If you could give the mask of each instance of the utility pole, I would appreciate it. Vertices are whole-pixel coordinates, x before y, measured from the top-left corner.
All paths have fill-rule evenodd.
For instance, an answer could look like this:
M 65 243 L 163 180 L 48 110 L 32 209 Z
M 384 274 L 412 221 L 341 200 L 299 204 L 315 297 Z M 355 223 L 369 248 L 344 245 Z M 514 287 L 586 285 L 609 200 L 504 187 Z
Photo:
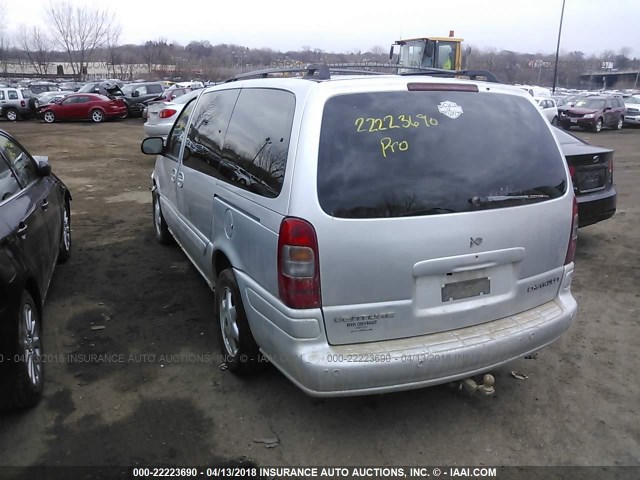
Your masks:
M 562 7 L 560 22 L 558 36 L 556 54 L 554 71 L 553 90 L 552 90 L 555 95 L 556 84 L 557 82 L 558 67 L 559 51 L 561 36 L 562 27 L 564 11 L 565 7 L 565 0 L 563 0 Z

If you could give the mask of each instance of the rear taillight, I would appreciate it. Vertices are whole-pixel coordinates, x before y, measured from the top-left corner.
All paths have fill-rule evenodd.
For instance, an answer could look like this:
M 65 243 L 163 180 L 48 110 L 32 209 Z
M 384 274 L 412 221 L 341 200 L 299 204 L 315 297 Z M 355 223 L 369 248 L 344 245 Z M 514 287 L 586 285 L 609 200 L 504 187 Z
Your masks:
M 313 226 L 308 222 L 302 219 L 289 217 L 283 220 L 280 227 L 278 243 L 278 282 L 280 299 L 289 307 L 298 309 L 315 308 L 321 307 L 320 281 L 317 238 Z
M 607 167 L 608 172 L 608 176 L 609 182 L 613 183 L 613 158 L 611 155 L 608 161 L 608 169 Z
M 176 113 L 176 110 L 174 109 L 162 109 L 159 113 L 159 118 L 168 118 L 172 116 Z
M 570 165 L 569 168 L 570 176 L 575 189 L 575 176 L 576 170 L 575 166 Z
M 21 100 L 20 105 L 21 103 L 21 107 L 25 107 L 26 105 L 25 101 L 23 100 Z
M 578 207 L 577 200 L 574 194 L 573 201 L 572 222 L 571 226 L 570 237 L 566 256 L 564 264 L 566 265 L 574 261 L 577 243 L 579 221 L 578 214 Z

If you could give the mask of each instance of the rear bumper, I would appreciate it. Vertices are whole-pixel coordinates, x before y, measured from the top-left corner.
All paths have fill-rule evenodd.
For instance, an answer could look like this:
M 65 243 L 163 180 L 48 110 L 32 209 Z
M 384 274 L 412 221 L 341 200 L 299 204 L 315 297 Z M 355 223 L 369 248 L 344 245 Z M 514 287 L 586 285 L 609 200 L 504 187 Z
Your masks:
M 577 305 L 570 291 L 573 268 L 573 264 L 566 267 L 559 293 L 553 301 L 513 316 L 466 328 L 410 338 L 351 345 L 334 346 L 327 343 L 320 310 L 304 311 L 304 317 L 294 318 L 286 314 L 286 307 L 275 305 L 279 302 L 240 271 L 236 273 L 246 312 L 252 331 L 265 356 L 286 376 L 303 391 L 312 396 L 325 397 L 376 394 L 418 388 L 450 382 L 481 373 L 545 347 L 559 338 L 569 327 L 576 315 Z M 288 311 L 297 315 L 303 311 Z
M 613 216 L 616 212 L 617 194 L 613 187 L 604 191 L 581 196 L 577 196 L 579 219 L 579 227 L 588 226 L 607 219 Z
M 174 123 L 168 124 L 151 124 L 145 123 L 144 126 L 145 135 L 148 137 L 154 136 L 158 136 L 167 137 Z

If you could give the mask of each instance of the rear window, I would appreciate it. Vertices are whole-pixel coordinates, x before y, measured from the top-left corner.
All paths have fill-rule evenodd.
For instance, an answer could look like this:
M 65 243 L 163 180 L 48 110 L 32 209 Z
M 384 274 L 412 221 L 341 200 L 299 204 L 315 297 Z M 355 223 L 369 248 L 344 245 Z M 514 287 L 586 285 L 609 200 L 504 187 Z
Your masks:
M 566 190 L 566 175 L 562 156 L 544 119 L 527 99 L 511 95 L 470 92 L 407 91 L 367 93 L 335 96 L 325 103 L 319 149 L 317 185 L 320 205 L 328 215 L 345 218 L 367 218 L 441 214 L 510 206 L 543 201 L 563 195 Z

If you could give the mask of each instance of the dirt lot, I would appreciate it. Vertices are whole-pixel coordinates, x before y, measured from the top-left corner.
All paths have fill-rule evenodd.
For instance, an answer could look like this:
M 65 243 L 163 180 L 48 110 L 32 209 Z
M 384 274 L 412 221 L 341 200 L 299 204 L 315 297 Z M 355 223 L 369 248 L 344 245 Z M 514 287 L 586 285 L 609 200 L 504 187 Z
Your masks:
M 213 295 L 179 248 L 154 243 L 149 186 L 154 159 L 141 155 L 142 121 L 134 119 L 102 124 L 78 123 L 47 125 L 36 121 L 0 124 L 15 136 L 34 154 L 49 155 L 54 170 L 72 190 L 73 252 L 71 261 L 57 269 L 47 301 L 44 330 L 47 359 L 45 397 L 34 410 L 0 415 L 1 465 L 55 465 L 214 464 L 249 461 L 259 465 L 549 465 L 640 465 L 640 357 L 638 349 L 640 334 L 640 128 L 581 135 L 592 142 L 616 148 L 615 176 L 618 190 L 618 212 L 611 220 L 580 230 L 574 291 L 579 303 L 579 318 L 561 340 L 532 359 L 523 359 L 496 371 L 497 395 L 493 398 L 471 397 L 446 386 L 379 396 L 321 400 L 307 397 L 272 367 L 258 377 L 242 379 L 220 369 L 212 315 Z M 274 449 L 254 440 L 277 436 L 279 443 Z M 510 376 L 511 369 L 529 375 L 525 381 Z

